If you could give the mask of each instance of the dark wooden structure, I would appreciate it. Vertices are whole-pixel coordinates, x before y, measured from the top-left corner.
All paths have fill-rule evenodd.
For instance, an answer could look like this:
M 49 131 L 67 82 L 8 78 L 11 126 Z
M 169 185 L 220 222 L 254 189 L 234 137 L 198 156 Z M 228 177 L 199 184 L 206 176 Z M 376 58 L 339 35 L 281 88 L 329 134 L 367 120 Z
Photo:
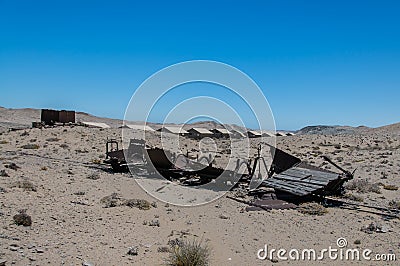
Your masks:
M 53 125 L 56 123 L 75 123 L 75 111 L 60 110 L 62 111 L 47 109 L 42 109 L 41 112 L 41 122 L 42 122 L 46 125 Z

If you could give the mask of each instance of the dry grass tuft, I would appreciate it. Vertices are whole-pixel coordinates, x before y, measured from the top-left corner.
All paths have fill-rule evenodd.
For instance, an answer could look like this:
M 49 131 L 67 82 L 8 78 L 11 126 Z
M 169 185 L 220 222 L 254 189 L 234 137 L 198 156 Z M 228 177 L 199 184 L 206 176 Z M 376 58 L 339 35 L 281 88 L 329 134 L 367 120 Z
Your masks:
M 325 214 L 328 213 L 328 210 L 323 206 L 315 202 L 311 202 L 309 203 L 304 203 L 299 206 L 298 211 L 304 214 L 315 215 L 316 215 L 320 216 Z
M 379 184 L 375 183 L 371 183 L 369 182 L 365 179 L 356 179 L 358 180 L 353 180 L 349 182 L 345 185 L 345 188 L 349 190 L 353 190 L 358 192 L 361 193 L 373 192 L 379 194 L 381 193 L 380 189 Z
M 37 190 L 35 185 L 30 181 L 26 179 L 16 181 L 12 187 L 22 188 L 25 191 L 32 191 L 36 192 Z
M 203 245 L 202 241 L 197 241 L 195 238 L 192 242 L 187 240 L 181 242 L 180 245 L 176 245 L 172 246 L 170 250 L 169 249 L 170 254 L 166 261 L 167 265 L 182 266 L 202 266 L 209 265 L 209 259 L 211 251 L 208 245 Z
M 14 215 L 13 218 L 15 224 L 20 225 L 27 226 L 31 226 L 32 224 L 32 220 L 30 215 L 26 214 L 26 210 L 21 210 L 20 209 L 19 214 Z
M 392 185 L 383 185 L 383 188 L 386 190 L 390 190 L 397 191 L 398 190 L 398 186 Z
M 21 147 L 21 148 L 26 149 L 38 149 L 41 147 L 37 144 L 27 144 L 22 146 Z
M 364 200 L 365 199 L 361 196 L 350 193 L 347 193 L 343 195 L 343 199 L 344 198 L 354 201 L 363 202 Z

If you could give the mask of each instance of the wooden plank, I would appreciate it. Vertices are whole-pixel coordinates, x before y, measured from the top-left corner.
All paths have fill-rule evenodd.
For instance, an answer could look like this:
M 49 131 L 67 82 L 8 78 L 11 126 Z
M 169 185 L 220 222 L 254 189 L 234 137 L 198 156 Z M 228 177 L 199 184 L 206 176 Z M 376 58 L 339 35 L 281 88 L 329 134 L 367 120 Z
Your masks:
M 288 184 L 288 186 L 299 187 L 308 187 L 312 189 L 318 189 L 324 187 L 324 185 L 314 184 L 306 183 L 294 182 L 290 180 L 283 180 L 275 179 L 273 176 L 271 179 L 267 179 L 270 180 L 272 182 L 283 184 Z
M 322 171 L 313 170 L 302 168 L 297 167 L 293 167 L 293 168 L 287 170 L 284 172 L 292 173 L 295 175 L 303 175 L 301 176 L 311 175 L 317 177 L 319 177 L 331 180 L 337 179 L 339 175 L 337 174 L 324 172 Z
M 263 183 L 268 186 L 275 188 L 278 188 L 285 191 L 290 192 L 297 195 L 305 195 L 310 194 L 310 193 L 322 188 L 321 186 L 305 186 L 288 182 L 289 181 L 284 182 L 282 181 L 269 179 L 269 181 L 264 181 Z
M 296 177 L 289 176 L 285 175 L 276 175 L 272 178 L 280 180 L 289 181 L 295 182 L 303 184 L 309 184 L 321 186 L 325 186 L 330 182 L 328 181 L 321 181 L 313 179 L 302 179 L 304 180 L 299 179 Z

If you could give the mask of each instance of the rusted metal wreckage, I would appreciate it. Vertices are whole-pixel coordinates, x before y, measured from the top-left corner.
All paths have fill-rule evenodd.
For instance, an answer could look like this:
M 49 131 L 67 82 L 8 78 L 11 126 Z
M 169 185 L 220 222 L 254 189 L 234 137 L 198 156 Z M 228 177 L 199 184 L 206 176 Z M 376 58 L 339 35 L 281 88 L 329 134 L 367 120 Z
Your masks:
M 218 177 L 224 172 L 228 177 L 232 177 L 232 182 L 239 181 L 238 183 L 249 183 L 256 174 L 256 170 L 260 164 L 264 164 L 267 170 L 265 159 L 259 155 L 261 147 L 259 147 L 258 154 L 253 160 L 243 161 L 238 161 L 235 170 L 231 171 L 212 166 L 212 162 L 211 158 L 198 158 L 193 156 L 181 154 L 177 156 L 172 152 L 158 148 L 153 148 L 147 147 L 144 140 L 131 139 L 128 148 L 124 150 L 119 148 L 117 140 L 108 140 L 106 144 L 106 158 L 104 162 L 110 164 L 114 172 L 141 171 L 147 171 L 147 173 L 158 172 L 164 177 L 169 180 L 177 179 L 184 180 L 183 184 L 190 185 L 204 184 L 210 182 Z M 272 164 L 268 172 L 268 176 L 260 183 L 261 187 L 269 187 L 274 189 L 276 194 L 290 195 L 292 197 L 305 197 L 341 195 L 343 192 L 343 184 L 354 177 L 352 173 L 342 168 L 325 156 L 325 160 L 333 165 L 340 173 L 330 171 L 305 163 L 298 158 L 272 146 L 268 145 L 273 156 Z M 238 170 L 243 164 L 247 165 L 245 173 L 239 173 Z

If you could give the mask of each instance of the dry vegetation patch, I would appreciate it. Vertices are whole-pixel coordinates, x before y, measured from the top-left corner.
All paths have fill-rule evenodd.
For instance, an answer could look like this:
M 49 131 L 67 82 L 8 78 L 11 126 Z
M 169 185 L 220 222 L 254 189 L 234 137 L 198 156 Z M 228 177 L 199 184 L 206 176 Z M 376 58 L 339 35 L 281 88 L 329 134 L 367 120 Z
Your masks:
M 378 183 L 370 183 L 368 180 L 364 179 L 356 179 L 358 180 L 353 180 L 349 182 L 345 185 L 345 188 L 349 190 L 353 190 L 358 192 L 361 193 L 373 192 L 379 194 L 381 193 L 380 188 Z
M 327 213 L 329 213 L 328 212 L 327 208 L 326 208 L 320 204 L 315 202 L 311 202 L 309 203 L 305 203 L 301 204 L 298 208 L 298 211 L 304 214 L 315 215 L 323 215 Z
M 209 259 L 211 251 L 210 247 L 206 244 L 204 244 L 200 241 L 195 239 L 192 241 L 186 240 L 178 242 L 180 244 L 173 245 L 169 251 L 170 253 L 169 257 L 165 261 L 168 265 L 181 266 L 202 266 L 209 265 Z

